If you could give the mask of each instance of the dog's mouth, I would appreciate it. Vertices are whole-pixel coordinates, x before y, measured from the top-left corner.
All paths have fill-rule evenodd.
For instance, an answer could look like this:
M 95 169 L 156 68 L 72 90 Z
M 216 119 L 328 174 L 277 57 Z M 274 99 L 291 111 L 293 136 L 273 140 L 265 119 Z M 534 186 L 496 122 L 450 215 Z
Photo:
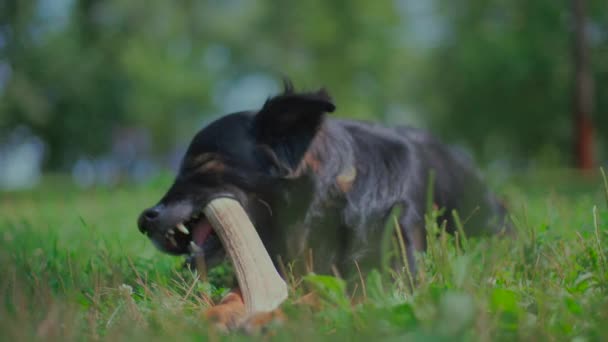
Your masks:
M 208 220 L 201 211 L 197 211 L 189 218 L 168 229 L 160 239 L 158 237 L 153 240 L 160 249 L 168 253 L 176 255 L 189 255 L 195 257 L 202 256 L 206 259 L 210 259 L 223 250 L 221 243 L 217 234 Z

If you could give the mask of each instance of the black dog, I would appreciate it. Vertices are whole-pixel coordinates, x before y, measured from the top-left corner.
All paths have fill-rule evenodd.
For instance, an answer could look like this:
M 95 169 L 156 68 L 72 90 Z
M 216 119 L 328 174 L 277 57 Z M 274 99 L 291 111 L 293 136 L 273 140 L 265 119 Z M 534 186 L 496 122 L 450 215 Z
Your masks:
M 410 269 L 414 269 L 413 252 L 426 250 L 426 235 L 424 222 L 430 171 L 435 173 L 432 198 L 436 206 L 446 209 L 447 231 L 454 231 L 450 213 L 454 208 L 464 217 L 473 214 L 465 226 L 466 234 L 497 233 L 507 228 L 504 209 L 492 193 L 486 189 L 473 165 L 461 155 L 453 151 L 425 132 L 407 127 L 389 128 L 362 122 L 328 119 L 325 114 L 336 109 L 327 91 L 296 93 L 289 83 L 282 94 L 268 99 L 261 109 L 230 114 L 210 124 L 195 136 L 184 158 L 178 175 L 173 185 L 157 205 L 144 211 L 138 221 L 139 228 L 163 251 L 177 255 L 203 254 L 208 265 L 223 257 L 223 250 L 209 223 L 201 213 L 202 208 L 212 199 L 219 196 L 230 196 L 237 199 L 249 214 L 271 256 L 281 256 L 284 261 L 301 260 L 312 250 L 315 272 L 329 272 L 332 268 L 348 274 L 355 262 L 379 265 L 381 239 L 385 222 L 395 205 L 403 208 L 398 221 L 407 247 Z

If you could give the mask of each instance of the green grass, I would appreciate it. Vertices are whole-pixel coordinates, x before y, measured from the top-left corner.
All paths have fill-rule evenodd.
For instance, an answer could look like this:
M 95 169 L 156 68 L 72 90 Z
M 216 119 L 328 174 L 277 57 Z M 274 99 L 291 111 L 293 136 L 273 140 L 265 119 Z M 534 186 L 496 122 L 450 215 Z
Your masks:
M 389 274 L 367 271 L 362 280 L 348 286 L 337 278 L 311 275 L 291 282 L 291 295 L 285 309 L 290 318 L 287 324 L 272 329 L 272 335 L 252 337 L 236 333 L 224 336 L 202 319 L 201 313 L 226 290 L 220 284 L 229 276 L 227 268 L 214 269 L 209 278 L 214 284 L 197 280 L 197 276 L 181 268 L 181 260 L 158 252 L 136 229 L 135 219 L 140 210 L 157 200 L 171 179 L 162 178 L 146 185 L 79 191 L 59 179 L 49 179 L 38 190 L 19 193 L 0 193 L 0 336 L 2 340 L 106 340 L 244 340 L 252 338 L 276 340 L 408 340 L 608 340 L 608 326 L 607 193 L 601 177 L 580 178 L 570 173 L 552 175 L 514 177 L 499 190 L 508 200 L 518 232 L 516 240 L 483 239 L 454 242 L 453 237 L 442 235 L 431 241 L 428 253 L 421 257 L 418 284 L 412 292 L 405 270 Z M 316 311 L 290 303 L 311 289 L 321 295 L 323 309 Z M 439 231 L 441 227 L 429 224 L 428 229 Z

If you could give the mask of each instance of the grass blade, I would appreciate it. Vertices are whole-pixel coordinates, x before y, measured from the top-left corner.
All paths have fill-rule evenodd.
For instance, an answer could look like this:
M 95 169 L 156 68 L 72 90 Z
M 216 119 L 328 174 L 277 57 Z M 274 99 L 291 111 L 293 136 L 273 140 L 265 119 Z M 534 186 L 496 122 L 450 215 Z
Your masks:
M 602 175 L 604 187 L 605 194 L 606 200 L 606 204 L 608 208 L 608 179 L 604 170 L 603 167 L 600 167 L 600 171 Z

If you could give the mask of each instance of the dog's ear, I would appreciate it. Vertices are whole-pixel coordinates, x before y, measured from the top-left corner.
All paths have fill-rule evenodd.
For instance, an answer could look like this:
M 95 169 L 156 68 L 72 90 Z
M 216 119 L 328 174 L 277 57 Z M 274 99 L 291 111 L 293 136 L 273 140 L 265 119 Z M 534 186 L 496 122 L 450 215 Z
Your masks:
M 334 111 L 335 107 L 329 95 L 323 88 L 315 92 L 303 93 L 295 93 L 291 84 L 286 83 L 285 90 L 282 94 L 269 98 L 254 119 L 254 132 L 256 140 L 259 144 L 269 147 L 272 154 L 272 158 L 281 176 L 287 176 L 296 170 L 323 122 L 325 113 Z

